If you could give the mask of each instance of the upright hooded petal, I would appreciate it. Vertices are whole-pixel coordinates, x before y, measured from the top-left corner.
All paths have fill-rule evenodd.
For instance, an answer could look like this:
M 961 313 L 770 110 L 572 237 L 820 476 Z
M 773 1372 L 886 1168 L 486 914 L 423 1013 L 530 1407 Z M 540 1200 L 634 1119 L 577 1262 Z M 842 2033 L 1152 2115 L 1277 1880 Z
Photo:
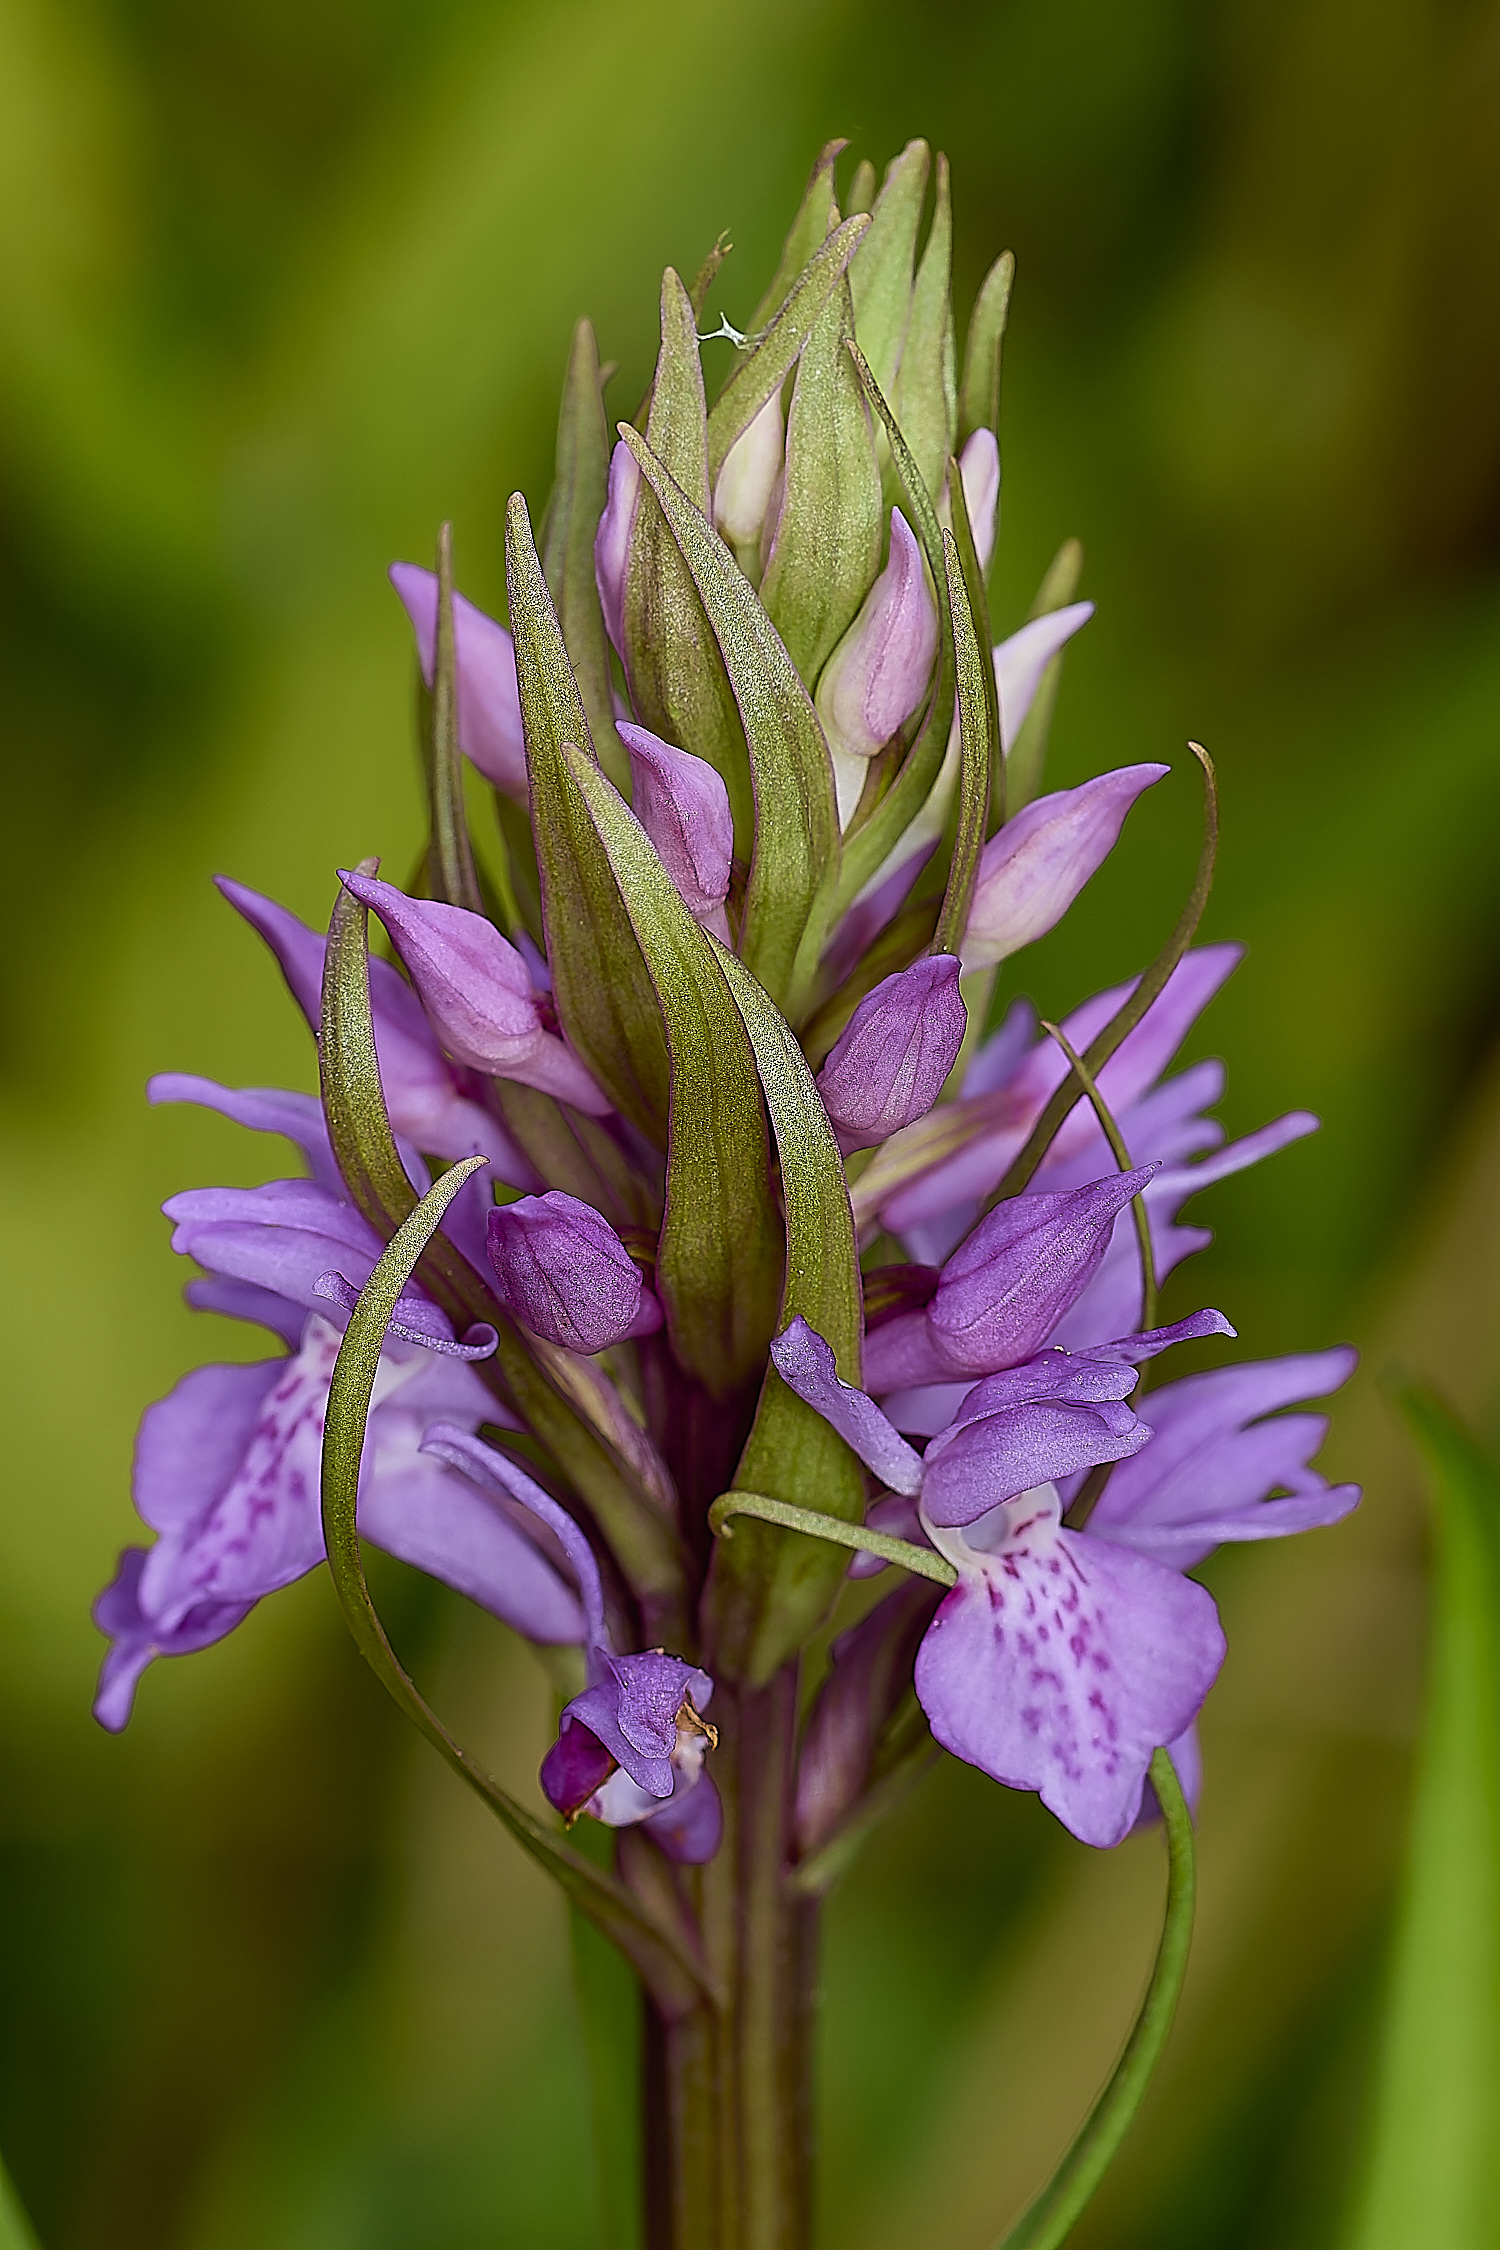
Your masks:
M 535 1333 L 571 1350 L 591 1355 L 627 1337 L 649 1334 L 661 1325 L 661 1309 L 614 1230 L 594 1208 L 561 1190 L 492 1208 L 488 1221 L 488 1253 L 498 1296 L 516 1318 Z
M 1053 929 L 1113 848 L 1127 813 L 1141 793 L 1171 770 L 1163 765 L 1145 764 L 1105 774 L 1079 787 L 1036 799 L 996 832 L 984 847 L 962 946 L 965 972 L 994 965 Z
M 916 1657 L 915 1690 L 939 1743 L 1009 1787 L 1031 1790 L 1085 1843 L 1106 1848 L 1123 1840 L 1139 1813 L 1147 1769 L 1154 1750 L 1181 1737 L 1200 1708 L 1224 1657 L 1224 1641 L 1212 1597 L 1196 1583 L 1128 1551 L 1061 1527 L 1056 1493 L 1046 1490 L 1014 1500 L 995 1523 L 977 1527 L 990 1535 L 984 1545 L 934 1527 L 933 1540 L 960 1571 L 959 1583 L 943 1601 Z
M 584 1065 L 560 1039 L 543 1029 L 538 1001 L 525 959 L 484 916 L 444 902 L 413 899 L 383 881 L 341 871 L 341 879 L 353 895 L 380 915 L 399 950 L 428 1017 L 443 1045 L 457 1060 L 473 1068 L 546 1091 L 590 1114 L 603 1115 L 610 1106 Z
M 734 837 L 728 791 L 720 774 L 706 761 L 666 743 L 646 729 L 621 720 L 617 727 L 630 759 L 633 809 L 689 911 L 728 944 L 730 935 L 724 904 L 730 886 Z
M 960 966 L 956 957 L 926 956 L 907 969 L 884 979 L 861 1001 L 817 1078 L 818 1090 L 845 1152 L 874 1144 L 928 1113 L 935 1103 L 959 1053 L 967 1026 L 967 1010 L 959 989 Z
M 1094 613 L 1093 602 L 1076 602 L 1031 620 L 994 649 L 1003 745 L 1007 751 L 1012 747 L 1030 709 L 1049 663 Z
M 505 794 L 524 804 L 529 793 L 517 674 L 511 633 L 455 591 L 453 609 L 459 747 L 480 772 Z M 413 564 L 397 563 L 390 566 L 389 577 L 413 624 L 424 678 L 431 687 L 435 664 L 438 588 L 436 574 Z
M 930 679 L 937 642 L 937 617 L 918 544 L 899 509 L 892 509 L 889 558 L 855 618 L 827 662 L 818 681 L 815 702 L 834 761 L 841 825 L 847 825 L 863 786 L 865 763 L 892 737 L 920 703 Z

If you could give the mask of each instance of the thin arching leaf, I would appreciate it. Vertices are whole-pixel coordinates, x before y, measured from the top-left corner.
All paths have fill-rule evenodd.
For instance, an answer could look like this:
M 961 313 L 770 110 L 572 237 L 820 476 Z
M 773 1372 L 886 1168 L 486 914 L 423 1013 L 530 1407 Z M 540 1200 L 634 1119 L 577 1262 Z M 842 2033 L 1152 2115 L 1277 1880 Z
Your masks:
M 843 1380 L 858 1383 L 862 1321 L 857 1251 L 843 1167 L 830 1125 L 794 1033 L 743 964 L 721 947 L 720 962 L 748 1033 L 775 1134 L 782 1174 L 786 1237 L 786 1275 L 779 1326 L 799 1313 L 828 1341 Z M 715 1661 L 755 1683 L 764 1682 L 802 1644 L 837 1593 L 845 1568 L 838 1549 L 748 1522 L 730 1547 L 715 1553 L 709 1592 Z M 857 1523 L 863 1515 L 863 1473 L 854 1456 L 828 1424 L 788 1388 L 772 1365 L 766 1371 L 753 1428 L 736 1470 L 735 1486 Z
M 602 847 L 562 752 L 567 741 L 594 755 L 587 718 L 535 548 L 524 498 L 516 493 L 508 506 L 507 574 L 549 963 L 558 1015 L 569 1037 L 621 1113 L 662 1145 L 666 1137 L 667 1055 L 655 994 Z
M 770 1192 L 769 1153 L 755 1058 L 710 938 L 691 916 L 628 805 L 580 753 L 571 752 L 570 761 L 614 870 L 659 996 L 671 1060 L 672 1092 L 665 1212 L 656 1260 L 656 1278 L 677 1359 L 715 1394 L 737 1390 L 763 1364 L 777 1310 L 782 1264 L 781 1230 Z
M 357 1527 L 356 1505 L 367 1420 L 384 1338 L 397 1299 L 435 1233 L 447 1204 L 485 1159 L 471 1158 L 451 1168 L 418 1203 L 389 1242 L 351 1314 L 334 1368 L 326 1415 L 322 1457 L 322 1515 L 329 1565 L 342 1610 L 357 1646 L 395 1702 L 524 1849 L 627 1956 L 659 1999 L 678 2006 L 707 1984 L 701 1964 L 683 1950 L 674 1931 L 657 1925 L 622 1883 L 584 1858 L 512 1798 L 456 1740 L 432 1711 L 394 1654 L 368 1593 Z
M 616 786 L 628 787 L 628 759 L 615 729 L 607 636 L 595 578 L 594 539 L 606 501 L 609 447 L 597 343 L 591 323 L 583 318 L 575 326 L 559 417 L 554 484 L 543 527 L 540 556 L 564 641 L 589 720 L 596 754 Z
M 1094 2194 L 1136 2116 L 1170 2032 L 1187 1965 L 1195 1909 L 1196 1871 L 1192 1820 L 1168 1752 L 1158 1748 L 1151 1761 L 1151 1781 L 1161 1807 L 1168 1859 L 1168 1886 L 1161 1939 L 1147 1992 L 1122 2056 L 1074 2142 L 1047 2186 L 999 2246 L 999 2250 L 1059 2250 Z
M 946 594 L 953 622 L 960 721 L 960 769 L 957 796 L 957 817 L 947 882 L 933 940 L 933 952 L 958 953 L 966 925 L 986 832 L 994 748 L 983 675 L 994 667 L 986 662 L 975 627 L 956 540 L 951 532 L 945 532 Z
M 1500 2181 L 1500 1814 L 1500 1471 L 1436 1397 L 1410 1389 L 1400 1401 L 1423 1456 L 1434 1503 L 1435 1565 L 1426 1712 L 1367 2163 L 1349 2241 L 1352 2250 L 1487 2250 L 1494 2243 Z
M 621 424 L 621 434 L 632 449 L 689 566 L 719 644 L 743 722 L 755 793 L 756 827 L 741 941 L 742 956 L 772 997 L 794 1004 L 799 952 L 821 886 L 837 864 L 838 834 L 831 761 L 812 702 L 756 594 L 718 534 L 637 433 Z
M 844 221 L 810 250 L 808 258 L 766 330 L 735 364 L 707 419 L 709 474 L 716 479 L 728 453 L 796 363 L 867 234 L 870 220 L 859 214 Z

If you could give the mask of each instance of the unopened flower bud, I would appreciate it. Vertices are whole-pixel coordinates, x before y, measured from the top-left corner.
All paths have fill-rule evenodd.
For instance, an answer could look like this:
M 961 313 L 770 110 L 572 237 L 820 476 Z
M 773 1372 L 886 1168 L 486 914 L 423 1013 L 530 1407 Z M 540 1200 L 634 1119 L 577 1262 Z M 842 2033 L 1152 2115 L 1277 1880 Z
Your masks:
M 936 1101 L 961 1048 L 968 1015 L 959 988 L 960 962 L 951 955 L 928 956 L 882 981 L 862 1000 L 817 1078 L 819 1092 L 844 1152 L 875 1144 L 926 1114 Z
M 642 476 L 630 448 L 622 441 L 615 446 L 610 463 L 606 504 L 595 535 L 594 556 L 596 582 L 606 627 L 614 647 L 623 655 L 623 606 L 633 526 Z
M 1161 764 L 1143 764 L 1110 772 L 1078 787 L 1037 799 L 1004 825 L 984 847 L 961 952 L 965 973 L 994 965 L 1053 929 L 1114 846 L 1128 812 L 1140 794 L 1171 769 Z
M 937 617 L 917 542 L 899 509 L 892 509 L 889 560 L 820 676 L 815 701 L 833 759 L 841 826 L 847 826 L 863 787 L 866 761 L 882 748 L 919 704 L 929 681 L 938 637 Z
M 528 779 L 512 634 L 457 592 L 452 598 L 457 686 L 457 722 L 460 748 L 482 774 L 505 794 L 524 804 L 528 798 Z M 413 564 L 399 563 L 390 566 L 389 577 L 413 624 L 423 676 L 430 688 L 434 674 L 439 584 L 434 573 Z
M 617 1235 L 596 1209 L 563 1191 L 553 1191 L 492 1209 L 488 1215 L 487 1248 L 500 1299 L 522 1324 L 549 1341 L 588 1356 L 626 1338 L 650 1334 L 661 1324 L 661 1309 Z
M 730 883 L 733 848 L 733 823 L 726 785 L 716 769 L 704 760 L 662 741 L 648 730 L 622 720 L 617 727 L 630 759 L 634 813 L 655 847 L 665 869 L 692 914 L 728 944 L 730 935 L 724 906 Z
M 965 502 L 981 574 L 988 572 L 995 545 L 1000 485 L 1000 465 L 997 439 L 994 432 L 982 426 L 973 430 L 961 453 L 960 470 Z
M 411 899 L 389 883 L 346 872 L 341 878 L 351 893 L 381 916 L 407 968 L 429 1021 L 449 1053 L 470 1067 L 540 1089 L 591 1115 L 604 1115 L 610 1106 L 585 1066 L 563 1041 L 543 1027 L 537 999 L 524 958 L 484 916 L 441 902 Z
M 784 458 L 784 430 L 780 392 L 778 388 L 732 446 L 723 463 L 713 492 L 715 522 L 722 536 L 737 548 L 758 544 Z

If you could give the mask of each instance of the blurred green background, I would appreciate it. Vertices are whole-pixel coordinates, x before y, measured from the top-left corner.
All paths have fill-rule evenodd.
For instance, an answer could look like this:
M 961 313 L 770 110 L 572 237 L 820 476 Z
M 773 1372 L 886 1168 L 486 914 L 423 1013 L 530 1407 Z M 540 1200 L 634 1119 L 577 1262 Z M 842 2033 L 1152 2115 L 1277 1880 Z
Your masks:
M 1169 1301 L 1222 1304 L 1254 1354 L 1357 1339 L 1367 1368 L 1337 1413 L 1329 1463 L 1370 1490 L 1352 1526 L 1214 1565 L 1232 1653 L 1206 1722 L 1202 1927 L 1182 2019 L 1145 2117 L 1078 2242 L 1095 2250 L 1297 2250 L 1338 2240 L 1361 2161 L 1419 1701 L 1425 1540 L 1418 1483 L 1375 1378 L 1397 1357 L 1488 1423 L 1500 1374 L 1500 1095 L 1488 1066 L 1500 989 L 1500 9 L 1463 0 L 1010 0 L 925 14 L 878 0 L 553 0 L 0 0 L 0 560 L 8 900 L 0 1120 L 8 1492 L 0 1531 L 0 2143 L 48 2250 L 570 2250 L 597 2242 L 565 1925 L 558 1902 L 382 1702 L 318 1577 L 266 1607 L 220 1649 L 153 1672 L 123 1741 L 92 1727 L 89 1601 L 133 1527 L 126 1482 L 136 1412 L 196 1360 L 256 1349 L 232 1324 L 185 1313 L 157 1203 L 182 1184 L 265 1177 L 280 1159 L 218 1119 L 144 1108 L 151 1069 L 311 1086 L 312 1049 L 265 958 L 208 887 L 221 868 L 322 916 L 336 866 L 374 849 L 405 867 L 417 841 L 408 633 L 382 572 L 454 518 L 461 584 L 498 607 L 506 493 L 547 494 L 555 397 L 573 319 L 591 313 L 627 413 L 648 375 L 660 264 L 693 268 L 722 227 L 737 245 L 715 301 L 744 321 L 821 141 L 836 131 L 879 162 L 921 132 L 954 160 L 961 306 L 1001 246 L 1020 261 L 1006 375 L 1000 623 L 1017 623 L 1059 538 L 1078 533 L 1099 615 L 1069 658 L 1050 771 L 1060 781 L 1203 739 L 1220 760 L 1227 835 L 1207 932 L 1251 947 L 1192 1048 L 1229 1056 L 1231 1129 L 1306 1103 L 1326 1130 L 1195 1208 L 1218 1238 Z M 926 1784 L 850 1878 L 828 1920 L 824 2238 L 828 2250 L 981 2250 L 1045 2174 L 1111 2058 L 1145 1973 L 1161 1884 L 1156 1840 L 1093 1856 L 1024 1800 L 951 1766 Z M 1184 774 L 1143 803 L 1115 863 L 1014 979 L 1053 1012 L 1142 963 L 1175 915 L 1195 851 L 1195 791 Z M 435 1701 L 526 1789 L 549 1724 L 542 1676 L 499 1627 L 391 1568 L 379 1590 Z

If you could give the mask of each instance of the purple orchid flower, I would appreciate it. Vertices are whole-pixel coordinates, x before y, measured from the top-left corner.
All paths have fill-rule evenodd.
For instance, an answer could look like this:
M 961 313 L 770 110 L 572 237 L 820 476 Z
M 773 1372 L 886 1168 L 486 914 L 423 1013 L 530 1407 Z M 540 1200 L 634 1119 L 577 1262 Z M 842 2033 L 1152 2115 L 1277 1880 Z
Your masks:
M 958 1056 L 967 1026 L 967 1010 L 959 989 L 960 964 L 954 956 L 928 956 L 884 980 L 862 999 L 818 1076 L 817 1086 L 844 1153 L 876 1144 L 932 1109 Z
M 703 1760 L 718 1737 L 701 1717 L 713 1694 L 713 1681 L 701 1669 L 659 1650 L 616 1656 L 611 1645 L 598 1566 L 589 1543 L 573 1519 L 512 1461 L 462 1429 L 435 1424 L 423 1440 L 423 1451 L 530 1511 L 559 1540 L 579 1586 L 586 1623 L 587 1686 L 561 1714 L 558 1738 L 541 1765 L 541 1786 L 569 1823 L 583 1811 L 611 1827 L 642 1825 L 667 1858 L 698 1865 L 714 1856 L 722 1835 L 722 1805 Z
M 1169 773 L 1169 766 L 1144 764 L 1109 772 L 1077 787 L 1034 800 L 1005 824 L 984 846 L 962 947 L 965 972 L 993 966 L 1043 936 L 1057 924 L 1116 844 L 1126 815 L 1142 792 Z
M 115 1579 L 99 1598 L 94 1619 L 113 1641 L 102 1669 L 95 1715 L 113 1732 L 126 1725 L 139 1676 L 155 1657 L 199 1650 L 234 1630 L 258 1600 L 311 1571 L 324 1557 L 319 1491 L 322 1433 L 339 1332 L 314 1313 L 293 1356 L 259 1363 L 203 1366 L 191 1372 L 142 1419 L 134 1468 L 135 1506 L 158 1537 L 150 1550 L 126 1549 Z M 370 1416 L 358 1508 L 360 1530 L 376 1544 L 466 1594 L 532 1640 L 572 1644 L 582 1639 L 584 1620 L 576 1599 L 532 1539 L 466 1483 L 419 1450 L 429 1421 L 496 1422 L 502 1411 L 466 1364 L 397 1345 L 382 1357 Z
M 390 964 L 375 957 L 368 963 L 376 1048 L 387 1106 L 397 1134 L 436 1156 L 455 1160 L 476 1152 L 487 1156 L 499 1177 L 520 1188 L 541 1185 L 534 1171 L 490 1113 L 461 1089 L 457 1075 L 445 1060 L 417 995 Z M 320 1020 L 325 938 L 279 904 L 231 880 L 217 877 L 218 889 L 267 943 L 280 965 L 287 985 L 316 1036 Z
M 1069 604 L 1029 621 L 993 650 L 998 691 L 1003 749 L 1008 752 L 1014 745 L 1049 665 L 1072 636 L 1094 615 L 1094 603 L 1086 601 Z
M 590 1115 L 607 1115 L 611 1106 L 584 1064 L 557 1034 L 544 1028 L 543 1013 L 526 959 L 484 916 L 447 903 L 413 899 L 386 882 L 340 870 L 340 879 L 354 896 L 381 916 L 405 963 L 428 1020 L 451 1056 L 473 1069 L 537 1088 Z
M 799 1317 L 771 1347 L 778 1371 L 893 1492 L 917 1501 L 921 1530 L 958 1572 L 958 1583 L 940 1605 L 918 1649 L 913 1683 L 937 1741 L 1008 1786 L 1035 1791 L 1080 1840 L 1103 1847 L 1119 1842 L 1137 1818 L 1151 1754 L 1186 1731 L 1215 1679 L 1225 1648 L 1214 1604 L 1205 1590 L 1164 1565 L 1064 1526 L 1055 1477 L 1141 1452 L 1152 1436 L 1118 1395 L 1134 1381 L 1133 1368 L 1074 1362 L 1057 1353 L 978 1386 L 959 1420 L 918 1455 L 868 1395 L 840 1381 L 827 1343 Z
M 606 628 L 612 644 L 624 660 L 623 609 L 631 543 L 642 477 L 631 449 L 622 441 L 611 452 L 606 503 L 595 537 L 594 555 L 596 583 Z
M 528 799 L 528 778 L 513 638 L 508 630 L 456 592 L 452 595 L 459 746 L 477 769 L 505 794 L 523 805 Z M 424 681 L 431 687 L 435 668 L 438 586 L 435 573 L 410 563 L 391 564 L 388 575 L 413 624 Z
M 720 773 L 706 761 L 665 742 L 645 728 L 621 720 L 617 729 L 628 755 L 631 769 L 633 810 L 689 911 L 727 945 L 731 940 L 725 905 L 731 882 L 734 836 L 728 792 Z
M 498 1296 L 520 1322 L 552 1342 L 587 1356 L 618 1342 L 654 1333 L 662 1324 L 662 1309 L 620 1239 L 597 1210 L 562 1190 L 492 1208 L 487 1215 L 487 1249 Z

